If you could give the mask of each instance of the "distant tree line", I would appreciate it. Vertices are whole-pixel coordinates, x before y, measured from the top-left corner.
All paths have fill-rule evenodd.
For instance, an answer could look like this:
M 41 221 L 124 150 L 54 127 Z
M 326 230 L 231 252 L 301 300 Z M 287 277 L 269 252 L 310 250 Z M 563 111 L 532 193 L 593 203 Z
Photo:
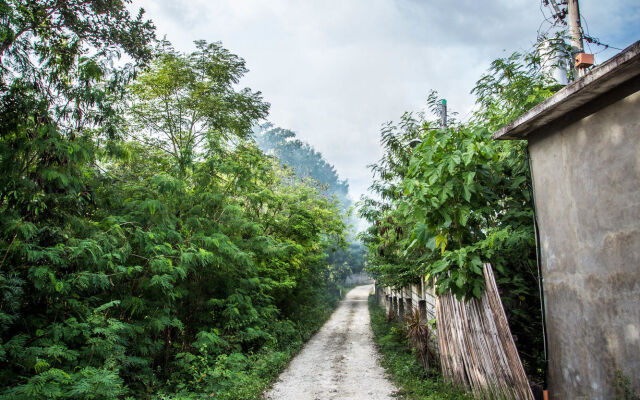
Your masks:
M 317 151 L 310 145 L 297 138 L 295 132 L 286 129 L 274 127 L 270 122 L 262 125 L 255 130 L 254 136 L 258 145 L 264 152 L 277 158 L 283 165 L 292 169 L 298 179 L 316 186 L 320 192 L 328 198 L 337 200 L 344 216 L 344 220 L 348 227 L 347 236 L 350 243 L 346 249 L 342 248 L 332 249 L 329 253 L 329 263 L 335 266 L 342 266 L 340 276 L 345 277 L 349 272 L 361 272 L 365 265 L 365 247 L 356 237 L 357 217 L 351 212 L 352 202 L 348 196 L 349 186 L 347 180 L 341 180 L 334 166 L 324 159 L 321 153 Z

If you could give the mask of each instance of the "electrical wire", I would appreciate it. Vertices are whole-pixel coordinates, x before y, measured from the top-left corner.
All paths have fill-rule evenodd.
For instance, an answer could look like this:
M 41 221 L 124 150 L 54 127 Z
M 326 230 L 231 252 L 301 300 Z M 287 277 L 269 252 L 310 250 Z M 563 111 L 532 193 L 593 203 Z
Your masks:
M 543 16 L 543 20 L 540 24 L 537 30 L 537 35 L 538 41 L 542 38 L 546 37 L 554 28 L 558 28 L 567 24 L 564 18 L 564 9 L 562 9 L 561 14 L 557 14 L 552 11 L 549 17 L 545 12 L 545 8 L 549 6 L 551 1 L 556 1 L 554 0 L 541 0 L 539 7 L 541 15 Z M 549 25 L 543 32 L 543 27 L 545 23 Z M 554 3 L 556 6 L 553 8 L 557 8 L 558 4 Z M 563 3 L 559 4 L 563 6 Z
M 593 37 L 590 32 L 589 27 L 588 21 L 584 15 L 580 14 L 580 17 L 583 22 L 586 29 L 586 35 L 583 28 L 581 33 L 583 40 L 587 41 L 587 45 L 589 48 L 590 52 L 592 52 L 590 44 L 595 44 L 593 45 L 604 47 L 599 53 L 610 48 L 615 50 L 622 51 L 623 49 L 618 48 L 614 46 L 601 42 L 598 38 Z
M 539 26 L 537 32 L 538 39 L 547 35 L 551 30 L 559 25 L 566 26 L 567 22 L 563 19 L 566 15 L 566 11 L 564 8 L 569 3 L 565 0 L 560 0 L 559 4 L 554 0 L 540 0 L 540 11 L 543 17 L 543 20 Z M 584 23 L 584 28 L 580 26 L 580 34 L 583 41 L 586 42 L 586 46 L 590 54 L 599 54 L 609 49 L 614 49 L 620 51 L 624 50 L 603 42 L 591 35 L 588 22 L 586 18 L 583 14 L 580 14 L 580 18 Z M 551 12 L 551 21 L 545 12 L 545 8 L 552 7 L 556 10 Z M 602 48 L 601 50 L 593 52 L 592 44 Z M 543 27 L 546 22 L 550 26 L 542 33 Z M 562 9 L 557 6 L 563 7 Z
M 580 13 L 580 17 L 583 22 L 584 22 L 584 26 L 586 29 L 587 34 L 585 34 L 585 30 L 581 25 L 581 36 L 586 43 L 589 50 L 589 53 L 593 54 L 593 50 L 591 49 L 590 42 L 586 37 L 590 37 L 590 34 L 587 20 L 586 19 L 583 14 Z

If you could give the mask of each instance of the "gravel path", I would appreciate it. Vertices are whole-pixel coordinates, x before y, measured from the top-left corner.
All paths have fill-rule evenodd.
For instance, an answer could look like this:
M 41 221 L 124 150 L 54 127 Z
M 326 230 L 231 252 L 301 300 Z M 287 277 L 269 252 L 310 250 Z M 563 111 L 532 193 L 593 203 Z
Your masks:
M 377 354 L 370 325 L 367 299 L 373 285 L 357 286 L 349 292 L 330 318 L 320 330 L 291 362 L 288 368 L 282 373 L 273 387 L 264 397 L 267 400 L 286 400 L 373 399 L 377 400 L 392 399 L 396 388 L 386 377 L 384 371 L 377 361 Z

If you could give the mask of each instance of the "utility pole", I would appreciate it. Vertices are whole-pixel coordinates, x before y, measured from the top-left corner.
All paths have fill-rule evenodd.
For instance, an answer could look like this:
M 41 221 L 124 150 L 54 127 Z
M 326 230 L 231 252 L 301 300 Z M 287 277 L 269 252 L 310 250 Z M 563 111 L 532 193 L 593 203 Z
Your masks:
M 584 47 L 582 37 L 581 21 L 578 0 L 568 0 L 567 6 L 568 10 L 568 20 L 571 44 L 577 54 L 575 61 L 576 61 L 575 66 L 578 78 L 584 76 L 586 72 L 585 68 L 589 65 L 589 60 L 591 65 L 593 64 L 593 55 L 588 59 L 582 60 L 584 52 Z
M 580 14 L 578 0 L 568 0 L 568 13 L 570 32 L 571 45 L 580 53 L 584 52 L 581 24 Z
M 446 99 L 442 99 L 441 102 L 441 124 L 442 128 L 446 129 L 447 127 L 447 101 Z

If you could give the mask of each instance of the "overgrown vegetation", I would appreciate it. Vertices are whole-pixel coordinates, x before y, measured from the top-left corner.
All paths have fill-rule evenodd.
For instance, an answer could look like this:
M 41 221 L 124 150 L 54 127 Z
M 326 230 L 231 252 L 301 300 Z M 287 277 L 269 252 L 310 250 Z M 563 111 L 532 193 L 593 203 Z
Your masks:
M 450 116 L 448 125 L 444 127 L 424 113 L 405 113 L 398 124 L 389 123 L 381 131 L 381 143 L 385 151 L 382 158 L 371 166 L 375 179 L 372 188 L 379 198 L 364 198 L 360 203 L 360 214 L 372 224 L 363 237 L 369 248 L 369 271 L 383 285 L 398 288 L 425 280 L 436 287 L 438 293 L 451 292 L 459 298 L 480 297 L 485 287 L 481 263 L 490 262 L 493 267 L 514 338 L 527 372 L 533 381 L 541 381 L 544 367 L 540 305 L 537 271 L 530 176 L 525 144 L 511 141 L 494 141 L 490 135 L 501 126 L 553 94 L 559 87 L 540 70 L 540 54 L 537 50 L 529 54 L 516 54 L 493 62 L 490 69 L 478 82 L 472 93 L 476 95 L 477 111 L 469 122 L 460 122 Z M 439 111 L 438 95 L 433 91 L 428 98 L 428 108 L 436 115 Z M 413 149 L 408 144 L 412 139 L 420 139 L 420 143 Z
M 377 303 L 374 296 L 369 296 L 369 308 L 373 333 L 381 355 L 381 363 L 399 389 L 397 394 L 399 398 L 410 400 L 471 400 L 472 398 L 463 391 L 443 382 L 435 364 L 433 369 L 425 369 L 409 342 L 406 328 L 396 320 L 387 323 L 385 312 Z
M 329 263 L 340 268 L 345 277 L 350 273 L 360 273 L 364 267 L 364 255 L 366 251 L 366 247 L 356 239 L 356 227 L 358 222 L 352 213 L 352 202 L 348 196 L 349 183 L 340 179 L 333 165 L 329 164 L 313 147 L 297 138 L 294 131 L 275 127 L 270 123 L 262 125 L 256 129 L 253 136 L 261 150 L 270 155 L 274 155 L 284 166 L 291 169 L 299 180 L 316 186 L 322 194 L 337 201 L 342 212 L 346 216 L 345 221 L 348 226 L 346 236 L 350 243 L 347 248 L 332 249 L 329 255 Z
M 321 184 L 320 189 L 330 197 L 335 196 L 345 211 L 352 205 L 348 197 L 349 183 L 340 179 L 333 165 L 329 164 L 320 153 L 308 144 L 298 139 L 294 131 L 275 127 L 269 123 L 260 126 L 254 134 L 255 139 L 259 146 L 265 153 L 274 155 L 285 165 L 291 168 L 297 176 L 304 180 L 310 180 Z
M 621 370 L 615 370 L 615 400 L 640 400 L 640 392 L 634 391 L 631 385 L 631 381 L 629 377 L 623 374 Z
M 437 356 L 436 346 L 436 337 L 434 336 L 431 324 L 423 322 L 420 315 L 420 311 L 418 307 L 414 307 L 406 311 L 404 316 L 403 325 L 406 332 L 406 336 L 418 359 L 426 371 L 436 368 L 439 363 Z
M 29 2 L 1 1 L 0 98 L 0 299 L 0 399 L 254 399 L 326 318 L 337 301 L 344 265 L 329 265 L 327 254 L 344 246 L 344 218 L 338 205 L 320 192 L 315 184 L 298 181 L 273 158 L 264 154 L 251 137 L 252 127 L 267 116 L 268 106 L 259 93 L 237 86 L 246 69 L 244 61 L 216 43 L 197 42 L 193 54 L 177 53 L 167 42 L 155 43 L 153 25 L 140 14 L 134 18 L 126 11 L 125 2 L 110 0 L 65 0 Z M 120 53 L 125 53 L 132 63 L 117 67 Z

